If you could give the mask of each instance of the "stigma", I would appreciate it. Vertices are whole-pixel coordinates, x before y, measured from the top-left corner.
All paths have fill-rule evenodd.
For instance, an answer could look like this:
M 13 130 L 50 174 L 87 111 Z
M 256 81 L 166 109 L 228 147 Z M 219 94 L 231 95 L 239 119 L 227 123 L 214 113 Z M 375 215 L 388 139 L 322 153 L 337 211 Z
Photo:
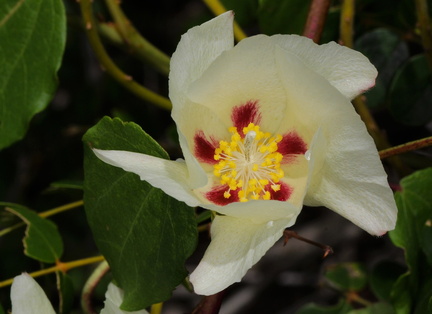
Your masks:
M 269 200 L 271 197 L 271 191 L 278 192 L 282 186 L 278 182 L 284 177 L 284 173 L 280 166 L 283 156 L 278 151 L 278 144 L 282 139 L 281 135 L 272 136 L 270 133 L 261 131 L 259 126 L 251 122 L 248 126 L 239 131 L 236 127 L 230 127 L 229 130 L 231 137 L 230 141 L 219 141 L 219 147 L 215 149 L 214 159 L 219 162 L 214 165 L 214 169 L 213 174 L 220 179 L 220 183 L 227 188 L 223 194 L 225 198 L 230 199 L 232 191 L 238 191 L 238 197 L 241 202 L 246 202 L 250 200 Z M 241 131 L 243 136 L 238 132 Z

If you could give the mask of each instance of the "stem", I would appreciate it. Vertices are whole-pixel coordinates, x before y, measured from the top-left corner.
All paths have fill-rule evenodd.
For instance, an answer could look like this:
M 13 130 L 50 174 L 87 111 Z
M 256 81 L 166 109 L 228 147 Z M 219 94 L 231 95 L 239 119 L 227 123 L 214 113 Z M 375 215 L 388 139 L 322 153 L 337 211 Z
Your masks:
M 115 22 L 115 26 L 123 39 L 123 43 L 132 49 L 132 52 L 140 55 L 145 60 L 152 65 L 161 73 L 167 75 L 169 74 L 169 68 L 170 58 L 165 54 L 149 42 L 139 33 L 128 19 L 122 10 L 119 4 L 120 2 L 116 0 L 104 0 Z
M 350 291 L 346 293 L 346 296 L 348 303 L 355 302 L 359 304 L 367 307 L 372 305 L 372 302 L 369 301 L 358 295 L 357 292 L 353 291 Z
M 82 15 L 89 41 L 102 67 L 117 81 L 132 92 L 139 97 L 156 105 L 162 108 L 169 110 L 173 107 L 168 99 L 153 92 L 133 80 L 132 77 L 124 73 L 112 60 L 107 53 L 102 43 L 97 30 L 97 25 L 94 19 L 92 7 L 90 0 L 79 0 Z
M 94 314 L 97 312 L 93 308 L 91 301 L 91 298 L 95 289 L 99 283 L 102 278 L 106 275 L 110 268 L 107 262 L 103 261 L 104 262 L 100 263 L 90 276 L 84 285 L 83 290 L 81 296 L 81 305 L 83 310 L 85 314 Z
M 73 202 L 44 212 L 38 213 L 39 217 L 45 218 L 71 209 L 76 208 L 83 205 L 84 204 L 82 200 L 74 202 Z M 21 222 L 7 228 L 1 230 L 0 233 L 0 237 L 5 235 L 6 234 L 23 226 L 25 226 L 25 223 Z
M 227 290 L 223 290 L 216 294 L 204 297 L 201 301 L 193 311 L 192 314 L 217 314 L 219 311 L 222 303 L 223 297 L 226 291 Z
M 351 48 L 353 47 L 353 29 L 355 9 L 355 0 L 343 0 L 342 5 L 341 11 L 340 28 L 340 40 L 341 44 Z
M 90 264 L 103 261 L 104 260 L 104 256 L 95 256 L 97 257 L 92 257 L 78 260 L 66 263 L 58 262 L 55 266 L 34 272 L 28 274 L 34 278 L 52 273 L 59 271 L 66 272 L 71 269 Z M 3 281 L 0 282 L 0 288 L 3 287 L 8 286 L 12 284 L 14 278 L 13 278 Z
M 322 34 L 330 5 L 330 0 L 313 0 L 310 7 L 307 19 L 303 33 L 303 36 L 307 37 L 311 39 L 316 43 L 319 42 Z
M 159 303 L 157 303 L 152 305 L 151 307 L 150 314 L 161 314 L 162 312 L 162 310 L 163 302 Z
M 432 71 L 432 34 L 431 21 L 428 12 L 429 12 L 427 0 L 415 0 L 416 11 L 418 27 L 419 27 L 423 47 L 425 52 L 429 67 L 430 71 Z
M 203 0 L 203 1 L 207 6 L 216 16 L 221 14 L 227 11 L 225 7 L 223 5 L 219 0 Z M 235 39 L 239 42 L 243 39 L 247 38 L 247 36 L 243 30 L 240 27 L 236 21 L 234 21 L 234 26 L 233 24 L 234 30 L 234 35 Z
M 328 245 L 324 245 L 320 243 L 310 240 L 299 235 L 294 231 L 286 229 L 283 233 L 284 239 L 284 246 L 286 245 L 289 240 L 289 239 L 294 238 L 322 249 L 324 252 L 323 258 L 327 257 L 328 255 L 333 253 L 333 248 Z
M 379 152 L 380 158 L 383 159 L 396 155 L 423 148 L 428 146 L 432 146 L 432 136 L 425 138 L 421 139 L 410 142 L 386 149 Z
M 46 218 L 50 216 L 55 215 L 62 212 L 79 207 L 83 205 L 84 204 L 83 200 L 78 201 L 74 202 L 64 205 L 63 205 L 47 211 L 39 213 L 39 216 L 43 218 Z

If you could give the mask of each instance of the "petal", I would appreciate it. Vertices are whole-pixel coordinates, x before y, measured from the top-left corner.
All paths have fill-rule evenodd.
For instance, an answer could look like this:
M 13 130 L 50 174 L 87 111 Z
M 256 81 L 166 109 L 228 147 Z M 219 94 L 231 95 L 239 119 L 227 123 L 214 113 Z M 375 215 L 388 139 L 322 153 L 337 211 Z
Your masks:
M 119 167 L 129 172 L 132 172 L 140 176 L 141 180 L 146 181 L 153 186 L 161 189 L 167 194 L 178 200 L 185 202 L 188 205 L 193 207 L 199 205 L 199 201 L 192 192 L 190 185 L 188 171 L 184 162 L 167 160 L 139 153 L 125 151 L 105 150 L 93 149 L 96 156 L 103 161 L 113 166 Z
M 274 42 L 286 50 L 300 58 L 310 69 L 321 75 L 326 79 L 346 97 L 351 99 L 368 89 L 374 86 L 377 71 L 367 58 L 359 52 L 337 44 L 338 43 L 332 42 L 322 45 L 318 45 L 308 38 L 295 35 L 277 35 L 270 37 Z
M 327 146 L 311 151 L 311 157 L 315 155 L 318 160 L 325 154 L 325 158 L 313 173 L 305 201 L 305 205 L 323 205 L 333 210 L 348 219 L 361 228 L 374 235 L 383 235 L 386 231 L 394 229 L 397 215 L 397 210 L 392 191 L 389 187 L 386 174 L 379 158 L 375 145 L 366 130 L 363 123 L 355 116 L 348 117 L 339 115 L 334 117 L 335 121 L 343 119 L 346 125 L 342 125 L 337 123 L 326 130 L 328 137 Z
M 179 129 L 178 131 L 179 141 L 187 167 L 189 175 L 189 186 L 193 189 L 206 185 L 208 181 L 208 178 L 202 167 L 197 160 L 192 154 L 187 141 L 185 137 Z
M 100 314 L 148 314 L 148 311 L 144 310 L 134 311 L 133 312 L 125 311 L 121 310 L 120 307 L 123 301 L 124 292 L 122 290 L 112 283 L 109 283 L 107 291 L 105 295 L 106 299 L 104 303 L 105 307 L 101 310 Z
M 276 57 L 280 65 L 280 75 L 286 86 L 288 103 L 288 113 L 282 125 L 295 125 L 295 130 L 308 142 L 313 141 L 310 137 L 303 134 L 314 134 L 319 126 L 327 145 L 320 144 L 311 152 L 311 156 L 314 160 L 314 171 L 310 178 L 310 184 L 304 204 L 314 206 L 323 205 L 339 213 L 370 233 L 379 235 L 394 227 L 397 211 L 391 190 L 388 185 L 385 172 L 379 158 L 373 141 L 367 132 L 364 124 L 347 99 L 326 81 L 323 77 L 304 67 L 300 59 L 294 56 L 289 57 L 286 51 L 276 49 Z M 291 68 L 291 72 L 283 71 L 287 68 Z
M 261 224 L 255 224 L 242 219 L 225 216 L 216 216 L 211 227 L 211 234 L 212 240 L 201 262 L 190 276 L 190 280 L 194 287 L 195 292 L 199 294 L 208 295 L 214 294 L 241 280 L 249 268 L 251 268 L 282 235 L 284 228 L 294 225 L 295 219 L 289 220 L 279 220 Z
M 293 205 L 290 200 L 286 201 L 268 200 L 251 200 L 247 202 L 236 202 L 223 206 L 219 206 L 212 204 L 200 204 L 201 207 L 215 211 L 221 214 L 233 217 L 250 220 L 254 223 L 260 224 L 275 220 L 282 219 L 295 220 L 302 208 L 302 203 Z M 303 198 L 305 193 L 305 188 L 300 192 L 298 192 Z
M 274 133 L 285 113 L 286 103 L 286 97 L 283 84 L 277 75 L 278 71 L 274 56 L 275 43 L 268 37 L 263 35 L 259 35 L 243 40 L 231 50 L 225 52 L 214 61 L 198 80 L 192 83 L 187 93 L 188 98 L 192 101 L 207 107 L 226 125 L 242 125 L 259 120 L 261 129 L 266 132 Z M 252 104 L 258 109 L 248 110 L 241 110 Z M 242 115 L 246 116 L 243 120 Z
M 22 273 L 24 274 L 15 277 L 12 285 L 11 290 L 12 312 L 15 314 L 41 314 L 39 313 L 49 314 L 51 313 L 56 314 L 51 304 L 43 290 L 38 284 L 31 276 L 26 273 Z
M 175 121 L 177 113 L 181 112 L 184 101 L 185 103 L 184 94 L 190 84 L 202 75 L 202 74 L 214 60 L 224 51 L 232 48 L 234 44 L 233 31 L 233 12 L 229 11 L 199 26 L 191 28 L 187 33 L 182 36 L 176 50 L 172 56 L 170 65 L 169 84 L 169 96 L 173 104 L 173 110 L 172 114 Z

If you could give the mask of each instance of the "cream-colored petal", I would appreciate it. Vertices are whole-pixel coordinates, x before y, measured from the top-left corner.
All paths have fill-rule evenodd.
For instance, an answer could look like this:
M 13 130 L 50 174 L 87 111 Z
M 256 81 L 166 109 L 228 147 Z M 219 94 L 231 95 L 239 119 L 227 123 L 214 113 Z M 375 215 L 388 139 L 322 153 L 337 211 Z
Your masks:
M 195 188 L 201 187 L 207 183 L 204 181 L 203 168 L 207 171 L 213 171 L 213 164 L 199 160 L 199 154 L 197 154 L 197 137 L 200 138 L 204 137 L 209 143 L 214 143 L 214 149 L 218 147 L 220 140 L 229 140 L 231 135 L 228 131 L 228 128 L 232 125 L 225 125 L 219 119 L 209 108 L 192 103 L 185 103 L 183 107 L 181 115 L 178 116 L 177 122 L 177 130 L 179 134 L 179 140 L 190 174 L 191 172 L 191 178 L 199 177 L 195 181 L 198 182 L 191 185 Z M 210 153 L 214 154 L 214 150 Z
M 312 70 L 323 76 L 347 98 L 351 99 L 368 89 L 374 86 L 377 73 L 375 68 L 365 56 L 358 52 L 333 42 L 321 45 L 318 45 L 308 38 L 295 35 L 276 35 L 271 37 L 274 42 L 291 53 L 298 57 Z
M 392 192 L 388 184 L 386 175 L 374 144 L 360 119 L 356 116 L 336 115 L 333 120 L 334 124 L 328 127 L 327 132 L 328 139 L 326 148 L 322 147 L 312 152 L 318 160 L 324 156 L 321 167 L 317 167 L 312 176 L 304 204 L 313 206 L 322 205 L 327 207 L 340 214 L 371 234 L 376 235 L 383 235 L 386 231 L 394 229 L 397 216 L 397 209 Z M 345 125 L 337 121 L 344 121 Z
M 13 314 L 56 314 L 51 304 L 42 288 L 39 285 L 31 276 L 26 273 L 25 273 L 14 278 L 11 289 L 11 294 L 12 310 Z
M 193 207 L 199 205 L 199 201 L 192 192 L 190 185 L 189 174 L 185 163 L 181 161 L 171 161 L 143 154 L 125 151 L 106 150 L 92 149 L 97 157 L 106 163 L 123 169 L 126 171 L 134 173 L 140 176 L 141 180 L 147 181 L 153 186 L 161 189 L 167 194 L 178 200 L 185 202 L 188 205 Z
M 183 153 L 187 167 L 187 169 L 189 176 L 189 185 L 191 189 L 198 188 L 207 185 L 208 178 L 206 173 L 203 168 L 191 152 L 194 148 L 192 143 L 190 147 L 188 142 L 182 132 L 178 129 L 179 142 Z
M 194 287 L 196 293 L 204 295 L 212 295 L 226 288 L 235 282 L 239 282 L 245 274 L 266 252 L 282 235 L 284 228 L 294 225 L 295 219 L 271 221 L 263 224 L 254 224 L 247 220 L 225 216 L 217 216 L 214 220 L 211 227 L 211 234 L 212 240 L 203 258 L 198 266 L 189 277 Z
M 142 310 L 130 312 L 131 311 L 124 311 L 120 309 L 120 307 L 123 301 L 124 294 L 123 290 L 122 290 L 112 283 L 110 283 L 106 292 L 105 297 L 104 307 L 99 314 L 148 314 L 149 312 L 144 309 Z
M 301 60 L 294 56 L 288 58 L 286 52 L 281 49 L 276 49 L 276 57 L 280 64 L 280 76 L 285 83 L 288 102 L 287 114 L 283 124 L 292 124 L 299 133 L 315 133 L 320 126 L 326 145 L 318 145 L 314 153 L 314 170 L 304 204 L 313 206 L 322 205 L 326 206 L 347 218 L 370 233 L 378 235 L 394 228 L 397 210 L 394 202 L 392 193 L 388 185 L 385 172 L 372 139 L 368 134 L 364 124 L 347 99 L 341 94 L 325 79 L 304 66 Z M 291 72 L 282 71 L 287 68 L 291 68 Z
M 183 105 L 185 102 L 185 92 L 191 83 L 201 76 L 208 67 L 222 52 L 232 48 L 234 44 L 233 31 L 233 12 L 229 11 L 199 26 L 189 29 L 187 33 L 182 36 L 176 50 L 172 56 L 170 64 L 169 85 L 169 96 L 173 104 L 173 109 L 172 114 L 175 121 L 182 110 Z
M 200 206 L 217 212 L 221 214 L 242 219 L 247 219 L 255 223 L 259 224 L 274 220 L 282 219 L 295 220 L 301 211 L 302 205 L 296 205 L 292 204 L 288 201 L 264 200 L 251 200 L 247 202 L 236 202 L 223 206 L 202 203 Z
M 187 96 L 193 101 L 209 108 L 225 124 L 232 124 L 233 108 L 244 105 L 250 102 L 256 102 L 261 120 L 260 126 L 263 131 L 271 133 L 275 131 L 285 113 L 286 101 L 284 87 L 277 74 L 278 70 L 274 55 L 275 44 L 268 36 L 258 35 L 243 40 L 232 49 L 221 54 L 209 67 L 200 78 L 195 81 L 187 92 Z

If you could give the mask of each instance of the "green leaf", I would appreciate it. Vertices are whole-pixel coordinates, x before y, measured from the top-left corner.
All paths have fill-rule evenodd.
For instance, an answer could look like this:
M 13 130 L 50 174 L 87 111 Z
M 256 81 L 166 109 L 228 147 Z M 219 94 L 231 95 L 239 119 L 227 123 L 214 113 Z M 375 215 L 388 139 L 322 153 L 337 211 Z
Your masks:
M 370 286 L 372 290 L 377 297 L 382 300 L 389 301 L 392 289 L 397 280 L 406 270 L 406 268 L 396 263 L 389 261 L 383 261 L 376 265 L 373 269 L 369 277 Z
M 381 303 L 376 303 L 369 306 L 365 308 L 353 310 L 347 313 L 350 314 L 394 314 L 395 312 L 393 308 L 390 304 L 383 302 L 379 302 Z
M 304 28 L 311 1 L 312 0 L 286 0 L 282 1 L 278 0 L 259 0 L 258 19 L 259 25 L 262 33 L 269 35 L 278 34 L 301 34 Z
M 43 110 L 51 99 L 56 89 L 57 84 L 56 73 L 60 66 L 65 44 L 66 30 L 64 6 L 62 0 L 1 0 L 0 5 L 0 66 L 1 70 L 0 81 L 0 136 L 0 149 L 7 147 L 24 136 L 31 118 L 37 113 Z
M 392 293 L 392 299 L 396 305 L 397 313 L 411 313 L 417 308 L 424 310 L 428 305 L 430 295 L 431 297 L 432 286 L 430 278 L 432 277 L 432 268 L 430 264 L 430 246 L 432 242 L 432 236 L 430 232 L 430 222 L 432 219 L 432 195 L 431 191 L 432 181 L 432 168 L 416 172 L 401 181 L 402 191 L 395 194 L 398 210 L 398 218 L 395 230 L 389 233 L 391 239 L 395 245 L 400 247 L 405 250 L 405 258 L 409 271 L 400 277 L 394 287 Z
M 432 119 L 432 87 L 430 70 L 426 59 L 424 55 L 419 55 L 412 58 L 402 67 L 397 71 L 391 84 L 389 98 L 389 108 L 394 117 L 400 122 L 409 125 L 423 125 Z
M 341 291 L 357 291 L 361 290 L 365 287 L 367 283 L 367 279 L 365 270 L 363 265 L 356 263 L 342 263 L 329 266 L 326 271 L 325 276 L 330 285 Z
M 378 69 L 378 75 L 375 86 L 366 93 L 368 106 L 374 108 L 384 104 L 390 83 L 396 71 L 404 61 L 408 59 L 409 55 L 407 44 L 403 41 L 394 33 L 386 29 L 381 28 L 365 34 L 356 41 L 355 48 L 369 58 L 372 63 Z
M 42 262 L 49 263 L 55 263 L 61 256 L 63 252 L 63 242 L 56 225 L 52 222 L 46 219 L 42 218 L 35 212 L 21 205 L 9 203 L 0 203 L 0 206 L 5 206 L 6 210 L 16 215 L 23 220 L 25 224 L 27 224 L 26 234 L 23 241 L 25 250 L 24 253 L 28 256 Z
M 84 197 L 87 216 L 97 245 L 109 263 L 114 279 L 125 292 L 125 296 L 122 309 L 130 311 L 140 310 L 154 303 L 163 301 L 169 298 L 173 289 L 182 282 L 187 274 L 183 264 L 195 249 L 197 238 L 196 218 L 193 210 L 184 204 L 166 195 L 160 190 L 139 179 L 136 175 L 106 164 L 99 160 L 89 148 L 88 144 L 95 148 L 125 150 L 143 153 L 162 158 L 168 158 L 167 153 L 148 135 L 138 125 L 131 123 L 124 123 L 120 120 L 106 117 L 85 134 L 85 172 Z
M 325 306 L 327 307 L 316 305 L 318 304 L 311 303 L 306 305 L 296 312 L 296 314 L 344 314 L 349 312 L 352 308 L 350 304 L 345 301 L 345 299 L 340 299 L 337 305 L 333 306 Z
M 5 314 L 5 312 L 1 304 L 0 305 L 0 314 Z

